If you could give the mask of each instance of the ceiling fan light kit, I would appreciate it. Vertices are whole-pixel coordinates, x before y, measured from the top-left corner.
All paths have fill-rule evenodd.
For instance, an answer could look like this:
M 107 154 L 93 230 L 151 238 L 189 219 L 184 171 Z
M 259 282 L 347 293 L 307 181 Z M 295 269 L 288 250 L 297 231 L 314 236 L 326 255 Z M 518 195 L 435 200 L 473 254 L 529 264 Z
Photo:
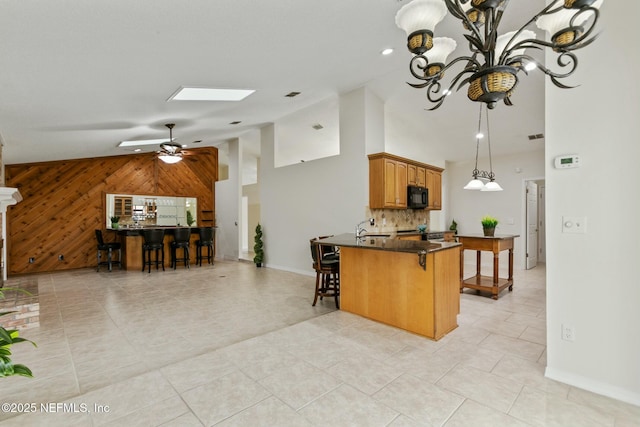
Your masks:
M 171 123 L 165 125 L 169 130 L 170 134 L 169 139 L 170 142 L 160 144 L 161 151 L 158 152 L 158 158 L 165 163 L 170 164 L 174 164 L 180 162 L 182 159 L 182 148 L 180 145 L 173 143 L 172 129 L 176 124 Z
M 592 35 L 599 17 L 599 10 L 604 0 L 554 0 L 526 22 L 517 30 L 499 36 L 498 29 L 509 0 L 414 0 L 401 8 L 396 15 L 396 24 L 407 33 L 407 49 L 414 55 L 410 61 L 410 73 L 420 83 L 408 83 L 416 89 L 427 88 L 427 99 L 434 105 L 431 110 L 439 108 L 451 91 L 468 85 L 468 98 L 473 101 L 483 102 L 492 110 L 500 100 L 507 105 L 512 105 L 510 98 L 518 82 L 518 73 L 537 68 L 547 75 L 554 84 L 561 88 L 571 88 L 560 81 L 573 74 L 577 67 L 578 61 L 575 51 L 592 43 L 597 36 Z M 443 43 L 440 38 L 434 36 L 435 27 L 448 12 L 461 21 L 463 29 L 469 32 L 463 35 L 469 43 L 470 54 L 457 57 L 445 65 L 446 57 L 456 49 L 456 41 Z M 556 64 L 563 70 L 554 72 L 526 53 L 526 49 L 542 50 L 548 48 L 558 54 Z M 442 79 L 445 72 L 458 63 L 464 63 L 463 69 L 454 76 L 448 86 L 443 86 Z M 535 23 L 539 29 L 549 32 L 550 40 L 538 40 L 534 32 L 527 29 Z M 434 49 L 438 51 L 437 55 L 429 53 Z

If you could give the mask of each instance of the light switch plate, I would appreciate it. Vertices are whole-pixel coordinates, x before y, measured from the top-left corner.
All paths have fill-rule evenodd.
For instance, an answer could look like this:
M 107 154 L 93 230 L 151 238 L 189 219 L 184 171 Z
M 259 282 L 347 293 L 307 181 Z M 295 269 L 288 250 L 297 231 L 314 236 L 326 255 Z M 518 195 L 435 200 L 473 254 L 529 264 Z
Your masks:
M 586 217 L 564 216 L 562 218 L 562 232 L 566 233 L 585 234 L 586 232 L 587 221 Z

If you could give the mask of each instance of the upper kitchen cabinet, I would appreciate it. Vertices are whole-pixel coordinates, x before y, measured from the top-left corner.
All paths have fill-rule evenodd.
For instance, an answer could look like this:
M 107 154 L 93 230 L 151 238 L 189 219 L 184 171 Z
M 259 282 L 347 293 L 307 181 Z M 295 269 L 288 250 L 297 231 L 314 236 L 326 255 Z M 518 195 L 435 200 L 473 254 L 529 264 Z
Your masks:
M 407 209 L 407 185 L 424 187 L 428 189 L 428 210 L 442 210 L 442 186 L 441 174 L 444 169 L 386 153 L 376 153 L 369 156 L 369 207 L 373 209 L 385 208 L 402 209 Z
M 370 208 L 388 208 L 407 209 L 407 163 L 388 156 L 382 153 L 369 156 L 369 198 Z
M 426 182 L 426 187 L 428 190 L 428 205 L 427 209 L 434 210 L 442 210 L 442 171 L 435 170 L 431 169 L 427 169 Z
M 408 185 L 418 186 L 422 187 L 426 187 L 426 168 L 413 164 L 408 164 Z

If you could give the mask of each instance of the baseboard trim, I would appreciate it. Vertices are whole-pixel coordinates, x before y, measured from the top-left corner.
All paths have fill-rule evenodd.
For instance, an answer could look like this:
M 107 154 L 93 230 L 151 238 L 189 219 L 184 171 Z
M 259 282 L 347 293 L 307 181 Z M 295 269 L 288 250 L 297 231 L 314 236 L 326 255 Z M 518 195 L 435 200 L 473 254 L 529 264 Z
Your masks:
M 561 370 L 550 367 L 546 367 L 545 372 L 546 377 L 566 384 L 627 403 L 638 406 L 640 406 L 640 394 L 632 391 L 588 378 Z

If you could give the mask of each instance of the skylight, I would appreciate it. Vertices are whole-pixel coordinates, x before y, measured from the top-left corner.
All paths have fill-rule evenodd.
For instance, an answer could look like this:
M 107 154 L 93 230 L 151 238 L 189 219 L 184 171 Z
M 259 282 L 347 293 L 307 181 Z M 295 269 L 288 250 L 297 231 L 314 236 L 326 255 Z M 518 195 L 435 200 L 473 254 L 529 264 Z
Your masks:
M 236 89 L 204 88 L 189 87 L 182 87 L 172 95 L 167 101 L 238 101 L 242 100 L 254 92 L 256 90 Z
M 126 147 L 146 145 L 158 145 L 162 143 L 166 143 L 170 142 L 168 138 L 165 138 L 161 139 L 155 139 L 139 140 L 135 140 L 121 141 L 118 146 L 119 147 Z

